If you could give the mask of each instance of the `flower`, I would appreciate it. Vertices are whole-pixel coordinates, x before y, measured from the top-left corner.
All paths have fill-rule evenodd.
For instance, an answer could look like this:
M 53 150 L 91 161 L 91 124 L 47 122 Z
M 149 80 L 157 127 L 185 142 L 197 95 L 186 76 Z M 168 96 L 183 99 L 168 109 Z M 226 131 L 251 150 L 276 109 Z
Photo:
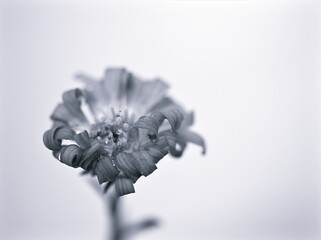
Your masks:
M 46 131 L 43 136 L 44 145 L 51 150 L 56 158 L 63 163 L 74 168 L 80 167 L 96 176 L 100 184 L 107 182 L 108 184 L 113 183 L 119 196 L 135 192 L 134 184 L 142 175 L 147 176 L 157 169 L 156 164 L 168 153 L 176 158 L 181 156 L 188 142 L 200 145 L 205 153 L 205 144 L 203 138 L 188 129 L 193 123 L 193 112 L 188 113 L 180 106 L 167 96 L 168 85 L 158 79 L 146 82 L 124 69 L 118 68 L 106 69 L 104 77 L 99 82 L 84 75 L 77 76 L 85 85 L 85 89 L 75 89 L 67 91 L 62 96 L 63 102 L 57 105 L 51 116 L 53 123 L 52 128 Z

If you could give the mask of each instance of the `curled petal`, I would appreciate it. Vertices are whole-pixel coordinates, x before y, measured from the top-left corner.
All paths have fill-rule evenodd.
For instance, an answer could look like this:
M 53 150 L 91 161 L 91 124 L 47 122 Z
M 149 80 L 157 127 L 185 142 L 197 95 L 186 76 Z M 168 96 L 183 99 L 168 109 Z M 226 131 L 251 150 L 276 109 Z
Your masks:
M 80 147 L 80 148 L 85 149 L 89 148 L 90 146 L 90 140 L 89 135 L 87 131 L 85 131 L 75 135 L 74 139 Z
M 156 164 L 166 155 L 168 154 L 168 151 L 162 149 L 157 147 L 149 147 L 151 148 L 147 148 L 146 151 L 150 156 L 152 156 L 155 163 Z
M 169 146 L 166 136 L 162 135 L 160 135 L 155 143 L 156 145 L 159 149 L 167 151 L 169 148 Z
M 165 118 L 166 119 L 167 119 L 171 127 L 172 131 L 176 131 L 179 129 L 183 122 L 184 118 L 184 116 L 181 110 L 177 107 L 172 107 L 172 108 L 161 111 L 153 112 L 151 115 L 151 117 L 155 119 L 158 126 L 157 129 L 157 131 L 163 122 Z
M 158 129 L 159 127 L 163 122 L 165 118 L 164 114 L 161 112 L 153 112 L 151 115 L 151 117 L 155 119 L 158 126 Z
M 191 142 L 202 147 L 202 154 L 205 154 L 206 152 L 206 147 L 204 139 L 198 134 L 194 132 L 183 129 L 185 130 L 179 133 L 187 142 Z
M 80 148 L 76 145 L 72 144 L 71 145 L 65 146 L 63 146 L 60 152 L 60 160 L 61 162 L 66 164 L 67 165 L 75 168 L 79 166 L 79 163 L 81 158 L 82 152 Z
M 141 175 L 140 171 L 136 168 L 138 168 L 138 164 L 137 164 L 135 159 L 130 155 L 132 154 L 125 153 L 121 153 L 117 155 L 116 161 L 116 165 L 120 171 L 121 171 L 130 177 L 135 183 L 137 180 Z
M 74 131 L 69 127 L 61 127 L 57 128 L 57 129 L 55 133 L 55 138 L 58 139 L 62 140 L 63 139 L 70 140 L 74 140 L 75 131 Z
M 152 158 L 148 157 L 147 157 L 140 151 L 135 151 L 137 152 L 133 152 L 132 155 L 133 156 L 136 163 L 137 168 L 140 172 L 142 174 L 145 176 L 147 176 L 151 174 L 151 173 L 157 169 L 155 163 Z
M 156 137 L 158 132 L 159 125 L 156 119 L 152 117 L 143 116 L 136 121 L 133 126 L 134 128 L 138 128 L 147 129 L 149 132 L 149 134 Z
M 185 149 L 186 145 L 186 140 L 181 136 L 178 134 L 174 132 L 169 131 L 165 131 L 160 133 L 160 138 L 166 138 L 167 142 L 169 146 L 169 151 L 172 156 L 176 157 L 180 157 L 183 153 Z
M 184 116 L 182 112 L 177 108 L 173 108 L 171 109 L 165 110 L 161 112 L 169 122 L 173 131 L 174 131 L 178 130 L 181 125 L 184 118 Z
M 156 164 L 160 159 L 156 159 L 153 155 L 150 155 L 148 151 L 144 150 L 141 150 L 140 152 L 144 158 L 145 158 L 148 163 L 152 163 Z
M 94 140 L 95 141 L 92 141 L 90 148 L 86 149 L 83 154 L 83 158 L 80 164 L 83 169 L 85 170 L 89 170 L 90 166 L 97 160 L 98 160 L 99 156 L 100 156 L 101 146 L 98 141 Z
M 43 136 L 43 140 L 44 144 L 48 149 L 53 150 L 60 150 L 61 146 L 61 141 L 55 138 L 55 133 L 57 129 L 57 127 L 46 131 Z
M 95 172 L 97 176 L 99 183 L 101 184 L 108 181 L 114 181 L 117 176 L 119 173 L 119 172 L 115 166 L 115 165 L 110 157 L 106 156 L 101 159 L 98 162 L 96 166 Z
M 115 183 L 116 190 L 119 196 L 122 196 L 127 194 L 134 193 L 135 191 L 132 180 L 127 177 L 123 174 L 118 174 L 120 175 L 116 178 Z

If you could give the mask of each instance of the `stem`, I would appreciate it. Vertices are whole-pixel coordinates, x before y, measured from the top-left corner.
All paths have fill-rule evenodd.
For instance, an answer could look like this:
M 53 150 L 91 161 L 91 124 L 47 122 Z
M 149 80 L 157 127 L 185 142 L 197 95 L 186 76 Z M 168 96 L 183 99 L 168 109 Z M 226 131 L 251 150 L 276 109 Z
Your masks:
M 114 187 L 110 184 L 105 186 L 105 189 L 103 190 L 96 180 L 92 178 L 89 179 L 87 179 L 88 183 L 95 189 L 97 194 L 101 197 L 104 202 L 106 209 L 106 216 L 110 215 L 111 225 L 110 233 L 106 232 L 106 240 L 123 240 L 129 236 L 148 228 L 157 226 L 158 222 L 155 218 L 148 218 L 140 222 L 131 224 L 124 227 L 121 217 L 121 210 L 120 212 L 121 201 L 116 192 Z
M 120 202 L 119 198 L 114 192 L 110 191 L 110 195 L 111 195 L 108 202 L 107 203 L 107 207 L 109 208 L 109 212 L 111 216 L 111 229 L 112 233 L 111 236 L 111 240 L 122 240 L 123 238 L 121 226 L 120 210 Z
M 110 215 L 111 225 L 111 235 L 110 233 L 106 233 L 106 240 L 124 240 L 124 236 L 121 222 L 120 209 L 120 200 L 116 193 L 114 188 L 111 186 L 105 194 L 103 190 L 102 192 L 101 186 L 97 183 L 97 181 L 91 178 L 86 181 L 93 187 L 97 194 L 99 194 L 104 202 L 106 209 L 106 216 Z

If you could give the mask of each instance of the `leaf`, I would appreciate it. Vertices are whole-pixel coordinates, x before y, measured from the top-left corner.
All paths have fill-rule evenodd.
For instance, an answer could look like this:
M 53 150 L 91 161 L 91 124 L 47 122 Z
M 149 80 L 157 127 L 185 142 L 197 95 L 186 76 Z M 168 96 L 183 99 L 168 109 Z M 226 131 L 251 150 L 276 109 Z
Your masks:
M 142 231 L 153 227 L 157 227 L 159 225 L 159 221 L 157 219 L 153 218 L 148 218 L 141 221 L 134 223 L 128 225 L 122 228 L 122 234 L 125 236 L 132 236 Z

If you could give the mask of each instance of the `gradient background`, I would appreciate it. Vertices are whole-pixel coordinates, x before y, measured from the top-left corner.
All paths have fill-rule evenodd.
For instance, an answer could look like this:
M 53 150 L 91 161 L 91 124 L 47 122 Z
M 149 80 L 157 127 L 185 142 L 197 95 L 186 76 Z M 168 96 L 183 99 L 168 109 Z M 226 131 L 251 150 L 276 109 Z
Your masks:
M 0 190 L 0 239 L 102 239 L 107 225 L 102 202 L 89 185 L 78 176 L 79 171 L 58 163 L 42 143 L 42 133 L 51 126 L 49 116 L 65 90 L 81 86 L 72 78 L 77 72 L 84 72 L 99 78 L 107 66 L 123 66 L 144 78 L 161 77 L 171 85 L 170 93 L 189 110 L 196 110 L 196 123 L 193 128 L 207 139 L 208 154 L 201 157 L 199 147 L 190 146 L 182 159 L 175 160 L 168 157 L 161 161 L 156 172 L 138 181 L 135 194 L 124 197 L 127 221 L 132 221 L 149 216 L 157 216 L 162 222 L 161 228 L 140 233 L 136 239 L 319 239 L 320 149 L 320 5 L 320 1 L 248 1 L 212 2 L 174 1 L 134 2 L 52 1 L 44 3 L 40 1 L 2 1 L 0 20 L 1 73 L 0 152 L 1 169 Z

